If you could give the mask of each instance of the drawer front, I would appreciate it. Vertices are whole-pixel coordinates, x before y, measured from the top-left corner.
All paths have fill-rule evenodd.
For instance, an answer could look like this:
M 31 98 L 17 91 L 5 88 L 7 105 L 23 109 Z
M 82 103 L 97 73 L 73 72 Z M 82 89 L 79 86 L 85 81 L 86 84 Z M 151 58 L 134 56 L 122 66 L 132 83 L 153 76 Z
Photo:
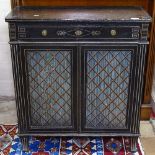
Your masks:
M 18 40 L 39 40 L 37 41 L 44 40 L 54 40 L 52 41 L 59 40 L 61 41 L 66 40 L 86 40 L 87 38 L 88 42 L 90 40 L 112 40 L 116 39 L 123 40 L 135 40 L 139 39 L 140 26 L 111 26 L 113 25 L 107 26 L 109 25 L 102 27 L 104 26 L 87 26 L 79 25 L 81 26 L 75 25 L 63 26 L 55 25 L 57 26 L 52 26 L 52 24 L 44 25 L 39 24 L 37 25 L 19 25 L 18 28 Z

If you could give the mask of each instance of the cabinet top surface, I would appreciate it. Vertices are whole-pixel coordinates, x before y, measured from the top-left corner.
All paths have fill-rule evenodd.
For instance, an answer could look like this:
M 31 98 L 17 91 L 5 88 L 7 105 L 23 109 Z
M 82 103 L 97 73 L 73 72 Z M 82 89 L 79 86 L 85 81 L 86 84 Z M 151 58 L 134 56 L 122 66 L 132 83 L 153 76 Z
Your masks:
M 140 7 L 97 7 L 90 7 L 83 7 L 79 8 L 73 7 L 60 8 L 42 7 L 16 7 L 15 9 L 10 12 L 6 18 L 6 21 L 55 21 L 103 21 L 110 22 L 115 21 L 126 22 L 124 21 L 133 22 L 150 22 L 151 18 L 146 11 L 145 11 Z

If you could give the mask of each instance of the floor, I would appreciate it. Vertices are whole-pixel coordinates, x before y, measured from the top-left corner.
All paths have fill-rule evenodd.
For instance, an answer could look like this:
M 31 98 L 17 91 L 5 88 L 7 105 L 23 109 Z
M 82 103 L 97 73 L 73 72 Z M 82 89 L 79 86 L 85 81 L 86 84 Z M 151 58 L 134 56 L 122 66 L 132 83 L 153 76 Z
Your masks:
M 144 149 L 145 155 L 155 155 L 155 128 L 153 128 L 152 124 L 148 121 L 141 121 L 141 124 L 140 129 L 141 135 L 140 140 L 141 138 L 142 145 Z
M 8 101 L 6 102 L 5 100 L 5 102 L 1 100 L 0 101 L 0 124 L 16 124 L 17 122 L 16 110 L 15 101 Z
M 153 128 L 152 124 L 148 121 L 141 121 L 141 127 L 140 125 L 141 134 L 141 138 L 140 138 L 142 142 L 142 145 L 144 149 L 145 154 L 148 155 L 155 155 L 155 128 Z M 15 103 L 13 100 L 5 102 L 1 100 L 0 101 L 0 124 L 16 124 L 17 122 L 16 110 Z

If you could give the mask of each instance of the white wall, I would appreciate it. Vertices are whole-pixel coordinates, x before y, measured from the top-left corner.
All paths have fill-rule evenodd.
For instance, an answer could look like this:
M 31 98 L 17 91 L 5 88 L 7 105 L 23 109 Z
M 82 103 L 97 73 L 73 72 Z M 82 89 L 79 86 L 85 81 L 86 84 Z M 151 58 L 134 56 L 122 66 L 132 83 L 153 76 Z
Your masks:
M 14 91 L 13 78 L 12 74 L 11 57 L 10 48 L 8 43 L 9 39 L 8 29 L 8 25 L 9 24 L 5 23 L 5 17 L 9 12 L 11 9 L 10 0 L 0 0 L 0 96 L 14 96 Z

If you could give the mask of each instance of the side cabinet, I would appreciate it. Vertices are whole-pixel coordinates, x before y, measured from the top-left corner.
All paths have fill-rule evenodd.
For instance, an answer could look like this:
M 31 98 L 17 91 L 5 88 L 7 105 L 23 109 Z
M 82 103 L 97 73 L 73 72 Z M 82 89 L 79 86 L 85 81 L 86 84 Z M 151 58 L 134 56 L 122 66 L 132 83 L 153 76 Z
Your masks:
M 136 147 L 139 134 L 140 114 L 140 108 L 143 98 L 143 87 L 145 79 L 145 63 L 147 55 L 147 36 L 149 24 L 151 18 L 142 8 L 136 7 L 121 7 L 115 8 L 111 7 L 103 8 L 49 8 L 17 7 L 5 18 L 9 25 L 9 30 L 15 91 L 16 99 L 18 122 L 18 134 L 22 140 L 24 150 L 28 150 L 28 137 L 31 136 L 126 136 L 130 137 L 131 151 L 136 153 Z

